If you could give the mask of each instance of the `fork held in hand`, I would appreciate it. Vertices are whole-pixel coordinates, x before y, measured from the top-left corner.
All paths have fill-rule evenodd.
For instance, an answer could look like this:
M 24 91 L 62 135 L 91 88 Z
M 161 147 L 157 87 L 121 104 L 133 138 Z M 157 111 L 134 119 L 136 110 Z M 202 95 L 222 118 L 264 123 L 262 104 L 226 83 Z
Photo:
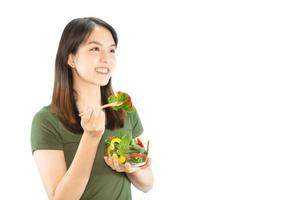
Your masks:
M 119 106 L 123 104 L 123 102 L 114 102 L 112 103 L 106 104 L 100 107 L 100 109 L 103 109 L 109 107 Z M 78 115 L 81 117 L 86 113 L 83 112 Z

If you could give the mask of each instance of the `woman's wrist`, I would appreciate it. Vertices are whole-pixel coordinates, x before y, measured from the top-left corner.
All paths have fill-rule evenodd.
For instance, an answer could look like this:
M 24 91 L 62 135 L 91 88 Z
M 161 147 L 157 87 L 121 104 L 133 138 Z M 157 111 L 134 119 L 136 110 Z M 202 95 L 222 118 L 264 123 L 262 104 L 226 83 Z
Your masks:
M 94 141 L 96 142 L 100 142 L 101 139 L 103 134 L 104 134 L 104 131 L 100 132 L 92 132 L 84 131 L 83 136 L 85 138 L 88 140 Z

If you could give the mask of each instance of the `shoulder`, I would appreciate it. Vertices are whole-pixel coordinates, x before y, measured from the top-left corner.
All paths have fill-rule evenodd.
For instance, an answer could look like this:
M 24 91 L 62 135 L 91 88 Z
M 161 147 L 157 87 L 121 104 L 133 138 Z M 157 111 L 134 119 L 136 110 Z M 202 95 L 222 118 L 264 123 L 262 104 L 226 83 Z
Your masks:
M 128 118 L 130 122 L 132 129 L 132 134 L 133 138 L 134 138 L 142 134 L 143 130 L 143 126 L 137 110 L 135 107 L 134 111 L 128 113 Z
M 56 120 L 56 116 L 50 111 L 50 106 L 48 105 L 49 106 L 45 106 L 43 107 L 35 113 L 33 118 L 44 120 L 46 119 L 49 120 Z
M 43 107 L 35 113 L 33 117 L 32 124 L 33 126 L 38 124 L 42 124 L 47 125 L 54 126 L 56 127 L 58 123 L 58 119 L 57 118 L 50 110 L 50 106 L 48 105 Z
M 129 112 L 127 112 L 127 115 L 130 120 L 135 114 L 136 116 L 137 111 L 135 108 L 133 111 Z
M 32 154 L 35 150 L 40 149 L 51 149 L 62 150 L 63 148 L 63 137 L 62 139 L 60 128 L 57 120 L 53 113 L 50 112 L 49 106 L 45 106 L 35 113 L 35 114 L 32 121 L 31 132 L 31 138 Z
M 135 108 L 132 112 L 128 112 L 127 115 L 130 122 L 132 123 L 136 122 L 139 118 L 139 115 L 137 109 Z

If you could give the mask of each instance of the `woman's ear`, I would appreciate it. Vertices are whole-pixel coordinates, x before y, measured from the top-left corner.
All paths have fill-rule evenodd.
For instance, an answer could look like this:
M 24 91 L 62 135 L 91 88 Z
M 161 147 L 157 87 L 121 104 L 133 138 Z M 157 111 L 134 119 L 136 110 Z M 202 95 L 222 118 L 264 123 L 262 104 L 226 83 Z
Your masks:
M 71 68 L 75 68 L 75 56 L 73 54 L 69 54 L 67 63 Z

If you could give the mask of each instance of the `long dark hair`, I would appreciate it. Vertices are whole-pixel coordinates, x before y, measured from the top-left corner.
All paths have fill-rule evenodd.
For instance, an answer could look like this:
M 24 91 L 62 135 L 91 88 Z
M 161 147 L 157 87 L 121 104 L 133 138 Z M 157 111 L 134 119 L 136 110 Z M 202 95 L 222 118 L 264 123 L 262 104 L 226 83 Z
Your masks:
M 113 27 L 104 21 L 100 19 L 92 17 L 86 18 L 77 18 L 68 23 L 63 32 L 61 38 L 56 56 L 55 67 L 55 76 L 52 100 L 50 107 L 50 111 L 55 114 L 68 130 L 78 134 L 84 133 L 80 123 L 80 118 L 78 115 L 78 110 L 75 102 L 73 86 L 73 79 L 71 67 L 67 63 L 69 54 L 76 54 L 77 50 L 81 43 L 85 41 L 89 36 L 96 26 L 101 26 L 110 31 L 116 46 L 117 46 L 118 42 L 117 34 Z M 115 111 L 110 108 L 103 109 L 106 114 L 106 128 L 113 130 L 114 129 L 123 127 L 126 114 L 124 111 Z M 101 94 L 101 102 L 106 105 L 108 96 L 114 94 L 110 78 L 108 84 L 104 86 L 100 86 Z

